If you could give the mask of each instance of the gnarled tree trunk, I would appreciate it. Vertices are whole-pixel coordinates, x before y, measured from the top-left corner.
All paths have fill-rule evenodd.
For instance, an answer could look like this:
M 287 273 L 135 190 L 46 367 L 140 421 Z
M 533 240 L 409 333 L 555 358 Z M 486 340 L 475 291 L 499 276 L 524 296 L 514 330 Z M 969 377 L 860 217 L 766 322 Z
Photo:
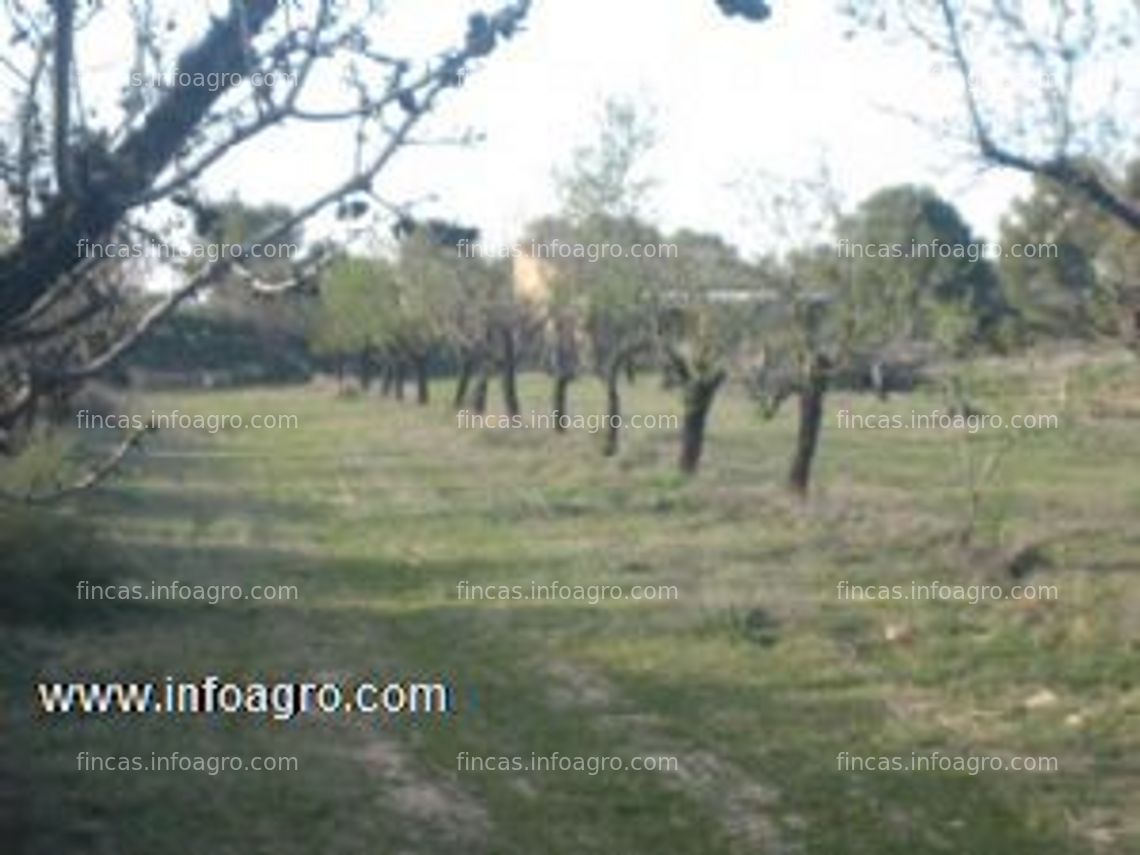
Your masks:
M 375 351 L 371 345 L 365 345 L 360 352 L 359 357 L 359 364 L 358 368 L 361 387 L 364 392 L 369 392 L 374 377 L 376 364 L 375 357 Z
M 502 332 L 503 348 L 502 383 L 503 387 L 504 405 L 508 414 L 513 417 L 519 415 L 520 407 L 517 389 L 517 363 L 516 346 L 514 334 L 510 327 L 505 327 Z
M 395 399 L 399 401 L 403 401 L 405 397 L 406 364 L 401 360 L 398 360 L 394 363 L 393 370 L 393 390 Z
M 562 433 L 566 430 L 563 418 L 568 410 L 568 389 L 574 378 L 574 374 L 560 374 L 555 377 L 553 399 L 553 409 L 554 431 Z
M 474 384 L 471 395 L 471 408 L 475 414 L 484 414 L 486 411 L 489 377 L 485 366 L 481 366 Z
M 552 316 L 548 328 L 548 338 L 551 348 L 551 372 L 554 378 L 553 397 L 552 402 L 554 431 L 564 433 L 566 428 L 564 421 L 568 414 L 568 397 L 570 385 L 576 378 L 579 366 L 578 344 L 576 337 L 576 325 L 574 317 L 566 311 L 559 311 Z
M 698 376 L 688 380 L 685 388 L 680 457 L 679 462 L 680 470 L 687 475 L 695 474 L 699 467 L 708 415 L 717 391 L 725 379 L 725 373 L 720 371 L 710 376 Z
M 616 454 L 619 447 L 619 437 L 622 417 L 621 412 L 621 400 L 619 382 L 623 369 L 628 380 L 632 383 L 633 372 L 632 368 L 635 355 L 644 346 L 641 342 L 619 350 L 611 359 L 606 375 L 607 401 L 607 418 L 606 433 L 603 446 L 603 455 L 608 457 Z
M 416 379 L 417 403 L 421 405 L 428 405 L 430 398 L 429 373 L 429 360 L 425 355 L 415 358 L 414 365 Z
M 453 402 L 454 409 L 460 409 L 466 402 L 473 372 L 475 368 L 475 360 L 470 357 L 464 357 L 460 364 Z
M 829 363 L 825 356 L 817 355 L 812 357 L 805 382 L 799 392 L 799 419 L 796 450 L 789 476 L 789 487 L 800 496 L 806 495 L 809 485 L 812 465 L 818 446 L 823 417 L 823 405 L 828 383 Z

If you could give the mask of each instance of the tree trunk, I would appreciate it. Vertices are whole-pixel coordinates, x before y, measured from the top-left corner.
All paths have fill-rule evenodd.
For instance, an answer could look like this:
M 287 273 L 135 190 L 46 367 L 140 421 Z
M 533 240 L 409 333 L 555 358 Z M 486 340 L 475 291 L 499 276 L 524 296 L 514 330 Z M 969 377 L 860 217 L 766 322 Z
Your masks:
M 618 367 L 615 363 L 610 366 L 607 378 L 607 413 L 608 417 L 603 448 L 603 455 L 607 457 L 615 456 L 618 451 L 621 413 L 621 403 L 618 376 Z
M 572 374 L 559 374 L 555 379 L 553 398 L 553 408 L 554 430 L 560 433 L 564 433 L 566 428 L 562 421 L 567 412 L 568 404 L 568 393 L 569 387 L 574 378 Z
M 406 365 L 401 361 L 394 363 L 393 372 L 393 390 L 395 399 L 399 401 L 403 401 L 405 397 L 405 393 Z
M 503 342 L 503 352 L 502 383 L 505 409 L 510 416 L 518 416 L 520 412 L 520 407 L 517 389 L 517 372 L 514 332 L 508 327 L 502 330 Z
M 417 402 L 420 405 L 427 405 L 430 399 L 429 378 L 429 360 L 425 357 L 416 358 L 414 366 L 416 378 Z
M 607 402 L 607 431 L 603 446 L 603 455 L 609 457 L 614 455 L 618 452 L 621 420 L 621 401 L 619 383 L 623 368 L 627 379 L 632 383 L 634 357 L 642 345 L 635 345 L 621 350 L 613 357 L 606 374 Z
M 338 394 L 343 394 L 345 387 L 345 363 L 344 356 L 338 352 L 335 357 L 335 375 Z
M 359 375 L 362 391 L 369 392 L 374 377 L 375 361 L 375 356 L 371 345 L 366 345 L 361 351 L 359 355 Z
M 471 379 L 474 368 L 474 360 L 466 357 L 461 361 L 453 402 L 454 409 L 461 409 L 466 402 Z
M 682 441 L 679 465 L 681 472 L 688 475 L 695 474 L 699 467 L 703 447 L 704 435 L 708 416 L 716 393 L 725 378 L 723 371 L 709 377 L 699 377 L 688 381 L 685 389 L 684 412 L 682 428 Z
M 381 389 L 381 396 L 386 397 L 391 395 L 393 391 L 394 381 L 394 368 L 391 362 L 386 362 L 382 370 Z
M 562 422 L 568 413 L 568 395 L 570 385 L 576 377 L 579 366 L 579 362 L 574 320 L 569 314 L 560 312 L 554 317 L 552 325 L 552 357 L 551 372 L 554 378 L 553 401 L 554 430 L 563 434 L 567 426 Z
M 872 387 L 879 400 L 886 402 L 889 397 L 889 390 L 882 361 L 878 360 L 874 360 L 870 367 L 870 377 Z
M 818 446 L 823 417 L 823 403 L 827 388 L 829 364 L 825 357 L 817 356 L 812 358 L 806 382 L 799 392 L 799 420 L 796 450 L 789 476 L 789 487 L 800 496 L 805 496 L 809 485 L 812 465 Z
M 471 408 L 473 412 L 480 415 L 486 413 L 487 396 L 489 379 L 486 367 L 481 367 L 477 376 L 471 396 Z

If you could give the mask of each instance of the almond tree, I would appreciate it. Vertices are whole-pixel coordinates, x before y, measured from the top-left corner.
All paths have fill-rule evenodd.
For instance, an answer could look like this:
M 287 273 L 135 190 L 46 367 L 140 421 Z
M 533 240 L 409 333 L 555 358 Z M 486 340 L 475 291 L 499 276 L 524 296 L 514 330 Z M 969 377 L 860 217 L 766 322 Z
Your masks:
M 717 394 L 732 372 L 748 361 L 748 349 L 755 340 L 769 295 L 767 284 L 719 236 L 682 231 L 670 237 L 677 250 L 676 259 L 662 266 L 662 288 L 657 323 L 658 344 L 671 380 L 677 384 L 683 397 L 683 410 L 678 466 L 685 475 L 695 474 L 700 466 L 707 424 Z
M 249 241 L 270 245 L 318 214 L 333 209 L 347 219 L 363 215 L 378 193 L 377 179 L 466 70 L 520 30 L 530 0 L 517 0 L 492 13 L 471 14 L 462 43 L 429 56 L 407 54 L 386 41 L 376 4 L 357 0 L 232 0 L 225 16 L 207 19 L 200 35 L 188 34 L 186 4 L 146 0 L 123 6 L 90 0 L 54 0 L 45 4 L 7 3 L 3 9 L 12 38 L 0 65 L 9 86 L 13 117 L 0 140 L 0 176 L 10 227 L 7 244 L 0 251 L 0 431 L 6 432 L 43 396 L 104 371 L 177 307 L 243 270 L 240 259 L 226 257 L 184 273 L 181 285 L 149 304 L 131 324 L 93 349 L 61 348 L 58 343 L 101 314 L 101 290 L 95 283 L 108 264 L 81 251 L 81 247 L 109 242 L 137 244 L 151 236 L 174 241 L 203 210 L 199 188 L 228 154 L 273 130 L 308 124 L 341 124 L 353 131 L 357 152 L 341 178 Z M 87 61 L 98 26 L 117 14 L 133 31 L 136 51 L 123 66 L 122 97 L 114 109 L 94 105 L 94 79 L 102 73 Z M 265 286 L 283 289 L 312 271 L 319 258 L 298 258 L 290 277 Z M 162 87 L 131 84 L 175 75 L 184 84 Z M 75 308 L 61 317 L 55 310 L 66 304 Z M 65 357 L 44 359 L 47 348 Z
M 608 418 L 603 453 L 612 457 L 618 450 L 621 403 L 619 383 L 623 374 L 631 375 L 636 357 L 654 348 L 661 265 L 669 260 L 643 257 L 647 246 L 655 250 L 663 244 L 658 230 L 644 222 L 645 210 L 656 181 L 644 174 L 644 162 L 656 145 L 659 135 L 649 112 L 628 99 L 608 99 L 603 108 L 595 142 L 577 149 L 569 167 L 555 175 L 563 199 L 564 219 L 547 219 L 531 232 L 538 241 L 559 240 L 585 249 L 580 256 L 555 262 L 550 308 L 555 374 L 555 429 L 561 429 L 558 417 L 566 411 L 566 391 L 584 357 L 577 343 L 585 342 L 594 371 L 606 385 Z

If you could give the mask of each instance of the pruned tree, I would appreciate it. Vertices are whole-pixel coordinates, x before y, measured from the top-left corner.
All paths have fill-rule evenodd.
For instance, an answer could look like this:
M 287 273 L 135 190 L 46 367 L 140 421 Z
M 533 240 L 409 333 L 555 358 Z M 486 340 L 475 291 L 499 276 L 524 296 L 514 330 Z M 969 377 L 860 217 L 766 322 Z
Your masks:
M 759 358 L 750 366 L 749 389 L 760 404 L 760 415 L 766 420 L 774 418 L 787 400 L 794 399 L 798 402 L 797 439 L 786 483 L 799 497 L 807 494 L 824 423 L 822 406 L 836 370 L 852 361 L 851 325 L 842 323 L 836 307 L 843 279 L 841 259 L 833 242 L 844 205 L 825 163 L 814 177 L 786 180 L 760 171 L 745 177 L 736 185 L 749 223 L 775 248 L 756 263 L 752 276 L 764 288 L 765 298 L 753 332 L 758 341 Z
M 882 364 L 903 346 L 931 335 L 937 324 L 926 309 L 931 305 L 989 305 L 976 294 L 989 295 L 997 282 L 960 263 L 968 253 L 951 253 L 949 265 L 936 258 L 908 257 L 918 243 L 972 246 L 973 240 L 957 212 L 929 191 L 905 186 L 879 191 L 850 213 L 825 163 L 815 176 L 792 180 L 759 173 L 739 183 L 751 220 L 778 249 L 760 260 L 756 272 L 772 294 L 756 332 L 762 343 L 761 357 L 750 384 L 763 418 L 772 419 L 789 399 L 797 403 L 796 441 L 788 472 L 787 487 L 801 497 L 808 494 L 824 426 L 824 403 L 838 377 L 856 375 L 866 366 L 877 392 L 885 394 Z
M 564 432 L 564 417 L 568 413 L 569 387 L 579 375 L 585 358 L 584 319 L 588 297 L 581 267 L 572 260 L 544 257 L 543 253 L 556 246 L 570 247 L 577 241 L 574 224 L 564 217 L 547 216 L 532 222 L 525 229 L 524 240 L 531 245 L 520 249 L 520 257 L 514 261 L 515 288 L 518 293 L 519 311 L 540 331 L 542 360 L 553 381 L 551 402 L 554 431 Z
M 670 262 L 655 255 L 663 242 L 659 231 L 644 222 L 645 210 L 657 180 L 646 174 L 644 162 L 659 141 L 652 114 L 631 100 L 613 98 L 606 102 L 598 122 L 597 141 L 577 149 L 568 168 L 555 174 L 563 202 L 565 221 L 547 221 L 545 229 L 538 229 L 538 240 L 559 240 L 585 249 L 581 254 L 558 262 L 551 300 L 555 378 L 554 407 L 556 418 L 566 411 L 566 391 L 581 362 L 589 360 L 596 375 L 605 383 L 608 417 L 602 452 L 607 456 L 617 454 L 621 419 L 620 379 L 632 375 L 637 355 L 653 351 L 656 341 L 656 320 L 660 305 L 661 266 Z M 580 340 L 588 345 L 588 354 L 579 353 Z
M 485 411 L 487 387 L 497 351 L 494 331 L 510 318 L 518 316 L 510 289 L 510 276 L 506 264 L 498 259 L 485 259 L 473 251 L 458 258 L 449 275 L 453 287 L 445 322 L 448 346 L 457 364 L 458 372 L 453 404 L 457 409 L 470 404 L 480 412 Z
M 397 290 L 395 306 L 388 324 L 390 344 L 388 350 L 394 354 L 398 363 L 411 365 L 416 379 L 417 399 L 422 405 L 428 403 L 428 372 L 431 361 L 440 359 L 447 352 L 457 352 L 468 373 L 461 377 L 461 385 L 469 381 L 470 361 L 487 362 L 487 339 L 502 335 L 503 312 L 491 300 L 502 292 L 493 286 L 494 271 L 480 259 L 463 259 L 452 246 L 434 241 L 428 235 L 416 234 L 401 240 L 396 271 Z
M 825 168 L 817 179 L 766 182 L 758 217 L 788 250 L 762 264 L 779 297 L 772 304 L 762 331 L 765 357 L 753 385 L 766 419 L 775 415 L 787 399 L 798 402 L 796 443 L 788 473 L 788 487 L 799 496 L 807 496 L 822 436 L 825 397 L 838 378 L 851 375 L 865 361 L 878 365 L 905 346 L 946 358 L 943 387 L 951 412 L 970 415 L 969 387 L 964 378 L 969 357 L 1000 344 L 1000 328 L 1006 311 L 992 266 L 954 207 L 927 190 L 903 186 L 878 191 L 850 212 L 846 210 Z M 795 244 L 795 238 L 810 237 L 810 242 Z
M 694 475 L 700 467 L 707 424 L 717 394 L 733 371 L 749 360 L 748 348 L 754 343 L 756 331 L 769 294 L 765 285 L 734 249 L 718 236 L 684 230 L 670 237 L 677 249 L 677 258 L 662 267 L 661 307 L 657 316 L 658 342 L 670 380 L 677 385 L 682 397 L 683 411 L 678 464 L 682 474 Z
M 379 259 L 356 256 L 339 257 L 324 273 L 320 286 L 319 304 L 312 322 L 310 343 L 315 353 L 332 358 L 336 362 L 338 376 L 342 381 L 346 365 L 354 363 L 361 388 L 367 392 L 375 376 L 382 349 L 391 346 L 391 338 L 396 329 L 398 305 L 395 271 L 390 263 Z

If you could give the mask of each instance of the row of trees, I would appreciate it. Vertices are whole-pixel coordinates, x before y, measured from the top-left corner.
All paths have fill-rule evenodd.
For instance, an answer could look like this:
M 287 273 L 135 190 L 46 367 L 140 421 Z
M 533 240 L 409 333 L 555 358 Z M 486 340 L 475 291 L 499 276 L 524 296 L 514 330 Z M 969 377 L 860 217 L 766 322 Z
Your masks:
M 443 98 L 456 89 L 468 71 L 518 34 L 531 5 L 525 0 L 470 14 L 455 43 L 432 50 L 409 51 L 386 36 L 384 13 L 374 3 L 276 0 L 233 0 L 220 15 L 169 0 L 144 0 L 126 5 L 80 0 L 53 0 L 49 3 L 9 3 L 0 12 L 6 39 L 0 82 L 8 102 L 0 127 L 0 454 L 18 454 L 48 403 L 71 398 L 89 379 L 116 369 L 124 357 L 178 310 L 235 281 L 262 294 L 305 286 L 325 261 L 319 245 L 277 269 L 249 270 L 247 253 L 165 266 L 177 283 L 161 296 L 138 298 L 133 287 L 150 269 L 141 263 L 86 251 L 96 245 L 189 247 L 197 240 L 213 241 L 220 214 L 204 203 L 203 186 L 220 162 L 271 133 L 301 126 L 343 127 L 356 147 L 341 176 L 283 215 L 243 223 L 256 228 L 239 236 L 244 249 L 286 241 L 315 216 L 336 210 L 348 221 L 381 204 L 376 181 Z M 93 44 L 107 31 L 127 32 L 135 48 L 109 67 Z M 137 86 L 133 81 L 177 78 L 190 83 L 169 87 Z M 119 91 L 108 92 L 108 75 L 121 74 Z
M 421 232 L 403 239 L 389 258 L 345 258 L 325 278 L 314 344 L 340 367 L 355 359 L 365 387 L 378 364 L 385 373 L 384 389 L 401 390 L 405 374 L 415 373 L 420 402 L 427 403 L 429 368 L 447 366 L 458 370 L 455 405 L 485 409 L 488 374 L 501 370 L 507 412 L 519 412 L 514 377 L 519 364 L 544 366 L 552 377 L 551 411 L 567 414 L 569 389 L 580 374 L 593 374 L 605 385 L 609 427 L 602 449 L 609 456 L 618 451 L 622 379 L 656 368 L 681 395 L 683 410 L 679 465 L 688 474 L 699 469 L 706 423 L 720 388 L 733 377 L 751 389 L 765 418 L 775 415 L 788 399 L 798 404 L 799 431 L 789 477 L 793 489 L 806 492 L 822 426 L 824 395 L 836 382 L 887 394 L 907 364 L 1023 345 L 1044 336 L 1091 337 L 1118 333 L 1123 295 L 1136 261 L 1135 234 L 1075 192 L 1042 177 L 1029 197 L 1016 203 L 1002 224 L 1003 257 L 995 260 L 952 204 L 927 188 L 903 184 L 882 190 L 847 210 L 825 176 L 809 181 L 757 180 L 743 193 L 755 223 L 787 249 L 749 262 L 719 236 L 686 231 L 664 236 L 642 213 L 654 187 L 641 168 L 657 137 L 650 120 L 628 103 L 612 102 L 605 109 L 597 142 L 580 150 L 558 176 L 563 212 L 531 224 L 523 243 L 623 247 L 621 257 L 592 252 L 530 263 L 543 279 L 537 298 L 516 288 L 509 261 L 485 260 L 473 246 L 442 244 Z M 960 389 L 948 387 L 952 407 L 966 409 Z M 649 257 L 633 255 L 634 245 L 660 249 Z M 1140 170 L 1137 162 L 1126 177 L 1123 193 Z
M 230 258 L 182 268 L 180 284 L 158 299 L 129 300 L 134 265 L 86 257 L 77 247 L 108 241 L 139 243 L 208 231 L 200 190 L 217 164 L 270 131 L 308 123 L 349 127 L 358 147 L 342 179 L 244 239 L 248 243 L 280 241 L 320 212 L 335 210 L 347 221 L 392 206 L 378 195 L 376 180 L 472 64 L 478 64 L 521 30 L 531 3 L 522 0 L 470 15 L 457 43 L 420 56 L 388 43 L 375 3 L 235 0 L 221 16 L 191 20 L 182 3 L 144 0 L 125 9 L 91 0 L 55 0 L 44 4 L 12 3 L 2 11 L 10 38 L 0 70 L 11 102 L 0 130 L 0 451 L 19 451 L 21 425 L 35 422 L 44 402 L 70 397 L 86 380 L 108 371 L 177 309 L 236 279 L 265 294 L 308 282 L 331 254 L 306 256 L 267 282 Z M 1058 265 L 1002 263 L 1000 302 L 979 273 L 966 306 L 938 297 L 932 323 L 938 330 L 970 329 L 981 320 L 986 338 L 1010 316 L 1004 301 L 1031 330 L 1043 332 L 1068 322 L 1074 303 L 1087 326 L 1098 327 L 1120 306 L 1110 282 L 1134 285 L 1140 215 L 1134 169 L 1123 169 L 1135 142 L 1137 92 L 1133 71 L 1140 10 L 1132 0 L 1050 3 L 1046 9 L 1002 0 L 840 0 L 856 31 L 920 45 L 962 93 L 959 117 L 935 129 L 941 139 L 957 137 L 986 164 L 1028 173 L 1037 181 L 1034 197 L 1010 217 L 1009 230 L 1052 235 L 1071 249 Z M 695 279 L 648 289 L 627 285 L 644 279 L 630 267 L 590 267 L 591 288 L 569 274 L 540 320 L 544 353 L 557 366 L 556 410 L 582 366 L 601 367 L 615 401 L 622 364 L 660 362 L 686 390 L 694 436 L 734 357 L 760 349 L 770 376 L 791 375 L 809 393 L 837 372 L 836 354 L 907 337 L 916 315 L 898 316 L 906 288 L 880 313 L 862 309 L 859 286 L 842 293 L 823 276 L 833 255 L 812 247 L 761 263 L 746 290 L 779 293 L 780 299 L 755 296 L 756 314 L 795 321 L 775 326 L 800 344 L 777 348 L 754 327 L 743 346 L 718 331 L 748 314 L 727 309 L 722 286 L 701 287 Z M 447 341 L 475 394 L 495 366 L 505 367 L 510 391 L 515 361 L 527 345 L 501 272 L 471 267 L 495 296 L 463 303 L 460 320 L 391 344 L 392 334 L 379 337 L 413 369 L 427 342 Z M 587 241 L 600 232 L 623 240 L 646 229 L 627 186 L 606 181 L 624 171 L 618 168 L 568 194 L 564 220 Z M 90 96 L 97 73 L 88 45 L 116 13 L 133 36 L 136 50 L 123 64 L 121 98 L 112 105 Z M 142 89 L 128 84 L 133 79 L 171 75 L 221 80 L 222 86 Z M 781 10 L 764 2 L 716 0 L 721 12 L 759 23 Z M 401 312 L 418 318 L 424 302 L 408 295 L 409 269 L 391 275 Z M 723 254 L 715 238 L 690 236 L 693 257 Z M 685 267 L 682 261 L 648 277 L 660 284 Z M 280 85 L 254 86 L 258 74 L 277 75 Z M 810 417 L 817 408 L 808 393 L 800 410 Z M 861 276 L 848 270 L 834 281 L 858 282 Z M 771 400 L 787 397 L 783 380 Z
M 356 145 L 342 176 L 259 231 L 245 236 L 247 244 L 280 242 L 314 217 L 334 210 L 347 221 L 393 205 L 379 196 L 378 178 L 422 129 L 437 107 L 478 66 L 523 30 L 531 0 L 506 0 L 491 9 L 471 12 L 452 43 L 421 51 L 391 41 L 385 9 L 364 0 L 231 0 L 219 14 L 173 0 L 140 0 L 124 6 L 95 0 L 52 0 L 46 3 L 8 2 L 0 13 L 7 45 L 0 66 L 0 84 L 7 106 L 0 124 L 0 454 L 17 454 L 43 402 L 71 397 L 84 382 L 109 371 L 178 309 L 193 303 L 235 277 L 253 282 L 242 262 L 230 257 L 190 266 L 173 265 L 179 284 L 158 300 L 131 300 L 131 284 L 140 277 L 136 267 L 88 255 L 81 247 L 102 244 L 180 243 L 204 229 L 203 188 L 222 161 L 265 137 L 304 126 L 345 129 Z M 299 258 L 263 289 L 280 292 L 309 279 L 322 262 L 317 255 Z M 750 0 L 717 1 L 721 13 L 754 21 L 767 19 L 768 5 Z M 95 48 L 101 32 L 124 32 L 133 47 L 108 64 Z M 167 87 L 137 85 L 138 81 L 175 79 L 189 83 Z M 108 85 L 110 74 L 119 74 L 120 86 Z
M 333 366 L 340 381 L 354 368 L 365 391 L 379 377 L 383 393 L 403 397 L 406 378 L 415 377 L 417 400 L 422 404 L 429 403 L 429 372 L 444 365 L 459 371 L 457 402 L 467 400 L 472 390 L 485 407 L 486 387 L 504 339 L 514 335 L 509 265 L 459 258 L 455 247 L 442 248 L 419 232 L 402 240 L 395 257 L 342 257 L 331 266 L 321 290 L 321 299 L 313 314 L 309 338 L 314 355 Z

